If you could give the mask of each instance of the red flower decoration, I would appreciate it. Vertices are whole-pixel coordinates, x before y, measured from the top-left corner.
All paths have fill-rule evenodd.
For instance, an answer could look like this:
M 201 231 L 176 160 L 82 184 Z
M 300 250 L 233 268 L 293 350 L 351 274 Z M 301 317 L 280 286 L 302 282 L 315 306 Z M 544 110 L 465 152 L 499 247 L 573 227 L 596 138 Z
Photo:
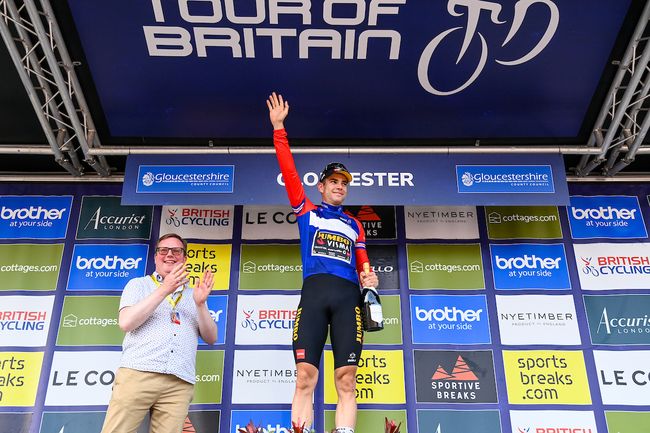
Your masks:
M 263 431 L 262 427 L 261 426 L 255 427 L 255 426 L 251 419 L 248 424 L 243 428 L 239 428 L 238 431 L 240 433 L 262 433 Z
M 385 433 L 399 433 L 401 425 L 401 421 L 397 426 L 394 420 L 390 420 L 390 422 L 386 417 L 385 420 Z
M 292 421 L 292 432 L 295 433 L 304 433 L 305 431 L 305 423 L 304 423 L 301 425 L 298 424 Z

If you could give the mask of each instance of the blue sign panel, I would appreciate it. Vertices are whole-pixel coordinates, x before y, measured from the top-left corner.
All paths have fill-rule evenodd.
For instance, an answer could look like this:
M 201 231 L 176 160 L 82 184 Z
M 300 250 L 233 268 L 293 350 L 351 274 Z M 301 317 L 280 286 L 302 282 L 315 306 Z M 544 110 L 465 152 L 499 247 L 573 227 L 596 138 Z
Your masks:
M 521 165 L 471 165 L 457 165 L 456 170 L 456 180 L 459 193 L 551 193 L 555 192 L 551 166 Z
M 72 204 L 72 196 L 0 196 L 0 238 L 11 239 L 58 239 L 65 238 Z
M 217 325 L 218 332 L 217 333 L 217 340 L 215 344 L 220 345 L 225 344 L 225 338 L 227 326 L 227 315 L 228 295 L 212 295 L 208 296 L 207 303 L 208 309 L 212 318 Z M 199 345 L 207 345 L 200 336 L 199 339 Z
M 291 410 L 232 410 L 231 419 L 230 433 L 239 433 L 239 429 L 245 429 L 246 425 L 252 421 L 255 427 L 262 427 L 262 433 L 290 433 L 289 428 L 291 425 Z
M 450 344 L 487 344 L 491 343 L 486 299 L 485 295 L 411 295 L 411 316 L 413 343 Z
M 514 190 L 506 188 L 503 193 L 485 194 L 480 192 L 460 194 L 456 187 L 455 165 L 472 165 L 478 162 L 505 166 L 509 171 L 520 159 L 520 155 L 454 155 L 410 154 L 400 155 L 398 164 L 394 155 L 373 155 L 351 154 L 344 155 L 304 154 L 295 154 L 296 166 L 308 197 L 315 203 L 320 203 L 321 199 L 316 187 L 319 174 L 326 165 L 334 160 L 344 163 L 353 175 L 345 205 L 467 205 L 568 205 L 568 190 L 562 156 L 558 154 L 544 154 L 532 155 L 527 158 L 530 163 L 547 168 L 552 175 L 551 183 L 557 187 L 553 193 L 537 194 L 525 189 Z M 288 203 L 287 195 L 275 154 L 248 155 L 215 155 L 142 155 L 130 156 L 127 161 L 122 196 L 122 205 L 201 204 L 242 204 L 279 205 Z M 233 166 L 230 184 L 232 194 L 225 194 L 207 189 L 193 192 L 192 187 L 159 186 L 152 182 L 161 174 L 152 172 L 149 167 L 164 166 L 170 172 L 175 172 L 174 165 L 188 178 L 206 174 L 201 170 L 193 171 L 193 167 Z M 143 186 L 145 180 L 150 186 Z M 145 194 L 142 188 L 149 188 Z
M 571 288 L 564 245 L 560 244 L 518 244 L 500 245 L 492 244 L 490 247 L 495 289 L 550 289 L 567 290 Z
M 634 196 L 570 196 L 570 204 L 567 208 L 572 237 L 576 239 L 603 238 L 647 238 L 648 236 L 641 210 L 638 197 Z
M 75 245 L 71 262 L 67 290 L 117 290 L 121 291 L 129 280 L 136 277 L 140 277 L 145 275 L 148 252 L 148 245 L 140 244 L 85 244 L 81 245 Z
M 230 165 L 222 166 L 207 166 L 193 165 L 189 166 L 173 165 L 158 166 L 150 165 L 141 165 L 138 171 L 137 193 L 159 193 L 233 193 L 234 166 Z
M 418 433 L 463 433 L 471 432 L 492 433 L 502 433 L 499 410 L 417 410 L 417 417 Z
M 97 432 L 101 431 L 105 416 L 105 412 L 44 412 L 42 419 L 40 433 L 80 433 Z
M 584 295 L 584 301 L 592 344 L 615 345 L 629 345 L 650 344 L 650 317 L 648 313 L 650 309 L 650 294 L 640 295 L 615 295 L 595 296 Z
M 282 90 L 293 108 L 290 117 L 293 137 L 401 139 L 405 138 L 576 137 L 630 6 L 630 0 L 606 0 L 588 3 L 573 1 L 292 1 L 197 1 L 67 0 L 111 134 L 123 137 L 205 137 L 232 138 L 269 137 L 270 130 L 264 100 L 271 90 Z

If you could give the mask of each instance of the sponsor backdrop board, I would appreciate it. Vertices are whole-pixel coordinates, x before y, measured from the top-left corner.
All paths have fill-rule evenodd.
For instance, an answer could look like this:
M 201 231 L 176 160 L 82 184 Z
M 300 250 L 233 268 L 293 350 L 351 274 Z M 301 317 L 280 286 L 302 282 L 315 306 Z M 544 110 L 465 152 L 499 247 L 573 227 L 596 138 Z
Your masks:
M 647 433 L 650 413 L 648 366 L 650 362 L 650 243 L 646 235 L 650 218 L 650 186 L 642 184 L 570 185 L 572 206 L 505 207 L 495 202 L 486 207 L 470 201 L 462 205 L 352 203 L 346 210 L 360 220 L 367 232 L 369 257 L 378 276 L 386 329 L 366 335 L 356 382 L 359 401 L 358 431 L 382 429 L 384 416 L 403 422 L 402 432 L 445 433 L 476 431 L 549 433 L 558 431 Z M 287 433 L 296 372 L 291 347 L 291 334 L 300 292 L 302 272 L 295 217 L 288 205 L 237 204 L 121 205 L 119 184 L 42 185 L 17 197 L 8 183 L 0 187 L 0 432 L 99 432 L 119 359 L 123 334 L 117 325 L 117 307 L 123 286 L 131 278 L 152 273 L 155 241 L 162 233 L 177 232 L 189 239 L 188 268 L 193 283 L 209 268 L 218 278 L 207 306 L 219 327 L 218 342 L 212 346 L 199 341 L 195 395 L 186 425 L 201 433 L 234 432 L 251 420 L 267 433 Z M 314 395 L 316 431 L 332 428 L 337 395 L 333 384 L 331 343 L 328 337 L 320 366 L 322 375 Z M 146 419 L 139 432 L 148 431 Z

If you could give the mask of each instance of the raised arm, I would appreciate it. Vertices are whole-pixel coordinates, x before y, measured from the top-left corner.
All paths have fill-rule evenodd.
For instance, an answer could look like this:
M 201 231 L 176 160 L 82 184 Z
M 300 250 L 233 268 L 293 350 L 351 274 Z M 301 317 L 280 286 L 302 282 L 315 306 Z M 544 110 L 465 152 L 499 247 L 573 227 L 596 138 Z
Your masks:
M 309 206 L 305 206 L 306 202 L 306 196 L 290 149 L 286 131 L 284 128 L 284 123 L 289 111 L 289 103 L 283 99 L 282 95 L 277 95 L 274 91 L 266 101 L 269 111 L 269 117 L 274 129 L 273 137 L 276 154 L 291 206 L 296 214 L 301 214 L 307 211 Z

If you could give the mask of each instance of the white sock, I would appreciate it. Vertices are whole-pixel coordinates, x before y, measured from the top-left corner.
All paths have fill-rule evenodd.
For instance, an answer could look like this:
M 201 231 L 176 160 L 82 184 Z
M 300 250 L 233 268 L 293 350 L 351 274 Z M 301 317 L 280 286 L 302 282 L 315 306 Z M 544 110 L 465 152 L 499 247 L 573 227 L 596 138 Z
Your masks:
M 354 428 L 350 427 L 337 427 L 335 430 L 336 433 L 354 433 Z

